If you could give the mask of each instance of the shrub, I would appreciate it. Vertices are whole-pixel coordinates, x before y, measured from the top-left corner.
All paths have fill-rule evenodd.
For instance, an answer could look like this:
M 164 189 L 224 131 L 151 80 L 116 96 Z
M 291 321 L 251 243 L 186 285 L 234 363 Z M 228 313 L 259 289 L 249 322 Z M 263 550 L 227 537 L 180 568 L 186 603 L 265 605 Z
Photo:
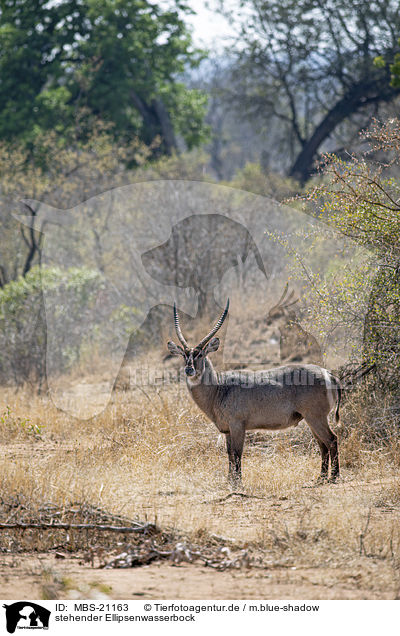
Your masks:
M 375 372 L 365 385 L 365 390 L 358 397 L 371 403 L 370 396 L 373 396 L 373 408 L 369 410 L 369 418 L 375 427 L 379 424 L 380 429 L 396 421 L 398 426 L 400 411 L 400 273 L 400 184 L 399 179 L 400 155 L 400 120 L 393 119 L 383 124 L 375 122 L 371 129 L 362 135 L 369 143 L 369 149 L 360 156 L 350 155 L 346 162 L 334 155 L 327 155 L 322 162 L 322 182 L 306 195 L 308 200 L 317 204 L 318 216 L 345 236 L 350 238 L 361 246 L 370 249 L 377 265 L 364 273 L 371 290 L 365 308 L 360 301 L 364 315 L 362 353 L 365 363 L 375 363 Z M 344 301 L 347 289 L 349 297 L 358 301 L 357 293 L 363 286 L 360 278 L 361 270 L 344 280 L 340 298 Z M 345 328 L 351 327 L 350 320 L 359 319 L 354 301 L 342 303 L 341 315 Z M 334 298 L 339 299 L 337 289 Z
M 84 268 L 72 268 L 64 270 L 55 267 L 43 268 L 35 266 L 27 275 L 5 285 L 0 291 L 0 375 L 2 380 L 7 382 L 11 380 L 20 385 L 28 381 L 42 383 L 45 377 L 46 365 L 46 345 L 48 337 L 46 315 L 52 320 L 51 341 L 48 359 L 52 372 L 63 372 L 79 359 L 83 342 L 90 338 L 95 337 L 94 328 L 88 330 L 88 325 L 95 326 L 92 319 L 97 296 L 103 285 L 102 276 L 95 271 Z M 44 301 L 46 295 L 46 312 Z

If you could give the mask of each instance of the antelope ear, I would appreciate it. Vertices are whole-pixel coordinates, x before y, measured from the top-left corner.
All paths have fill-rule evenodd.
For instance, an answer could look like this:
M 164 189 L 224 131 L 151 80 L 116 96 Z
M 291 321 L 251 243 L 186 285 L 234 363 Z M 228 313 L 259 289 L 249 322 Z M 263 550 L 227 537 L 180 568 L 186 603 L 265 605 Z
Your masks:
M 220 339 L 217 337 L 213 337 L 210 341 L 205 347 L 203 350 L 203 355 L 207 355 L 207 354 L 218 350 L 220 343 Z
M 184 351 L 182 347 L 177 345 L 172 341 L 169 341 L 167 344 L 168 349 L 171 354 L 174 355 L 180 355 L 184 356 Z

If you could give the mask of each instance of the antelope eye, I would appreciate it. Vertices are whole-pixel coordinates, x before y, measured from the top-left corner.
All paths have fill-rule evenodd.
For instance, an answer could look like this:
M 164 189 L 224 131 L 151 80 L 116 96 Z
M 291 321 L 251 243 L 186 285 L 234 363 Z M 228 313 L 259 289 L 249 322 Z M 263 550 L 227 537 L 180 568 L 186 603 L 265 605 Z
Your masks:
M 193 352 L 193 358 L 197 358 L 201 353 L 202 350 L 200 349 L 195 349 Z

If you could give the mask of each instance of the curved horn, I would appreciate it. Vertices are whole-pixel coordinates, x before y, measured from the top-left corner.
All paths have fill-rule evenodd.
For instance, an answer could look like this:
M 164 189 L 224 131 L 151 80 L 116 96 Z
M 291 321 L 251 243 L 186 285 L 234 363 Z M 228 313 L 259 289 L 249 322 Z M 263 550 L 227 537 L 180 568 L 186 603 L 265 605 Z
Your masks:
M 220 328 L 222 325 L 228 313 L 229 307 L 229 298 L 228 298 L 225 309 L 224 310 L 215 325 L 207 335 L 205 338 L 203 338 L 196 348 L 200 349 L 204 347 L 211 339 Z
M 289 288 L 289 283 L 286 283 L 283 293 L 280 298 L 277 304 L 272 307 L 269 311 L 269 315 L 270 313 L 277 309 L 285 309 L 297 303 L 300 299 L 292 300 L 294 293 L 293 289 L 287 297 L 287 293 Z
M 283 293 L 281 297 L 277 303 L 276 306 L 277 307 L 281 306 L 281 305 L 284 301 L 285 298 L 288 291 L 289 285 L 289 283 L 287 282 L 284 289 Z
M 282 308 L 286 309 L 286 308 L 290 307 L 299 302 L 300 299 L 298 298 L 291 302 L 288 302 L 282 305 Z
M 295 292 L 292 290 L 285 300 L 282 302 L 282 306 L 285 307 L 292 303 L 291 302 Z M 293 301 L 296 302 L 298 301 Z
M 174 301 L 174 320 L 176 332 L 179 340 L 184 347 L 185 349 L 189 349 L 188 343 L 187 342 L 182 333 L 180 326 L 178 313 L 177 312 L 176 304 Z

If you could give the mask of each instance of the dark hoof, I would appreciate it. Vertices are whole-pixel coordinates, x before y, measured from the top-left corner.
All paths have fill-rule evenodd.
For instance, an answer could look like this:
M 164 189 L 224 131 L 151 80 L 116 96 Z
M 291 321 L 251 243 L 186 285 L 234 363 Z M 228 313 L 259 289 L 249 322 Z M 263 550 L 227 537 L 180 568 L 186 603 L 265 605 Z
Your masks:
M 337 483 L 340 479 L 340 475 L 334 475 L 329 478 L 329 483 L 332 484 Z
M 307 489 L 312 489 L 325 484 L 327 483 L 327 480 L 320 477 L 318 477 L 310 482 L 303 485 L 302 488 Z
M 328 483 L 328 476 L 326 475 L 321 475 L 317 478 L 315 479 L 314 484 L 317 485 L 323 485 L 327 483 Z

